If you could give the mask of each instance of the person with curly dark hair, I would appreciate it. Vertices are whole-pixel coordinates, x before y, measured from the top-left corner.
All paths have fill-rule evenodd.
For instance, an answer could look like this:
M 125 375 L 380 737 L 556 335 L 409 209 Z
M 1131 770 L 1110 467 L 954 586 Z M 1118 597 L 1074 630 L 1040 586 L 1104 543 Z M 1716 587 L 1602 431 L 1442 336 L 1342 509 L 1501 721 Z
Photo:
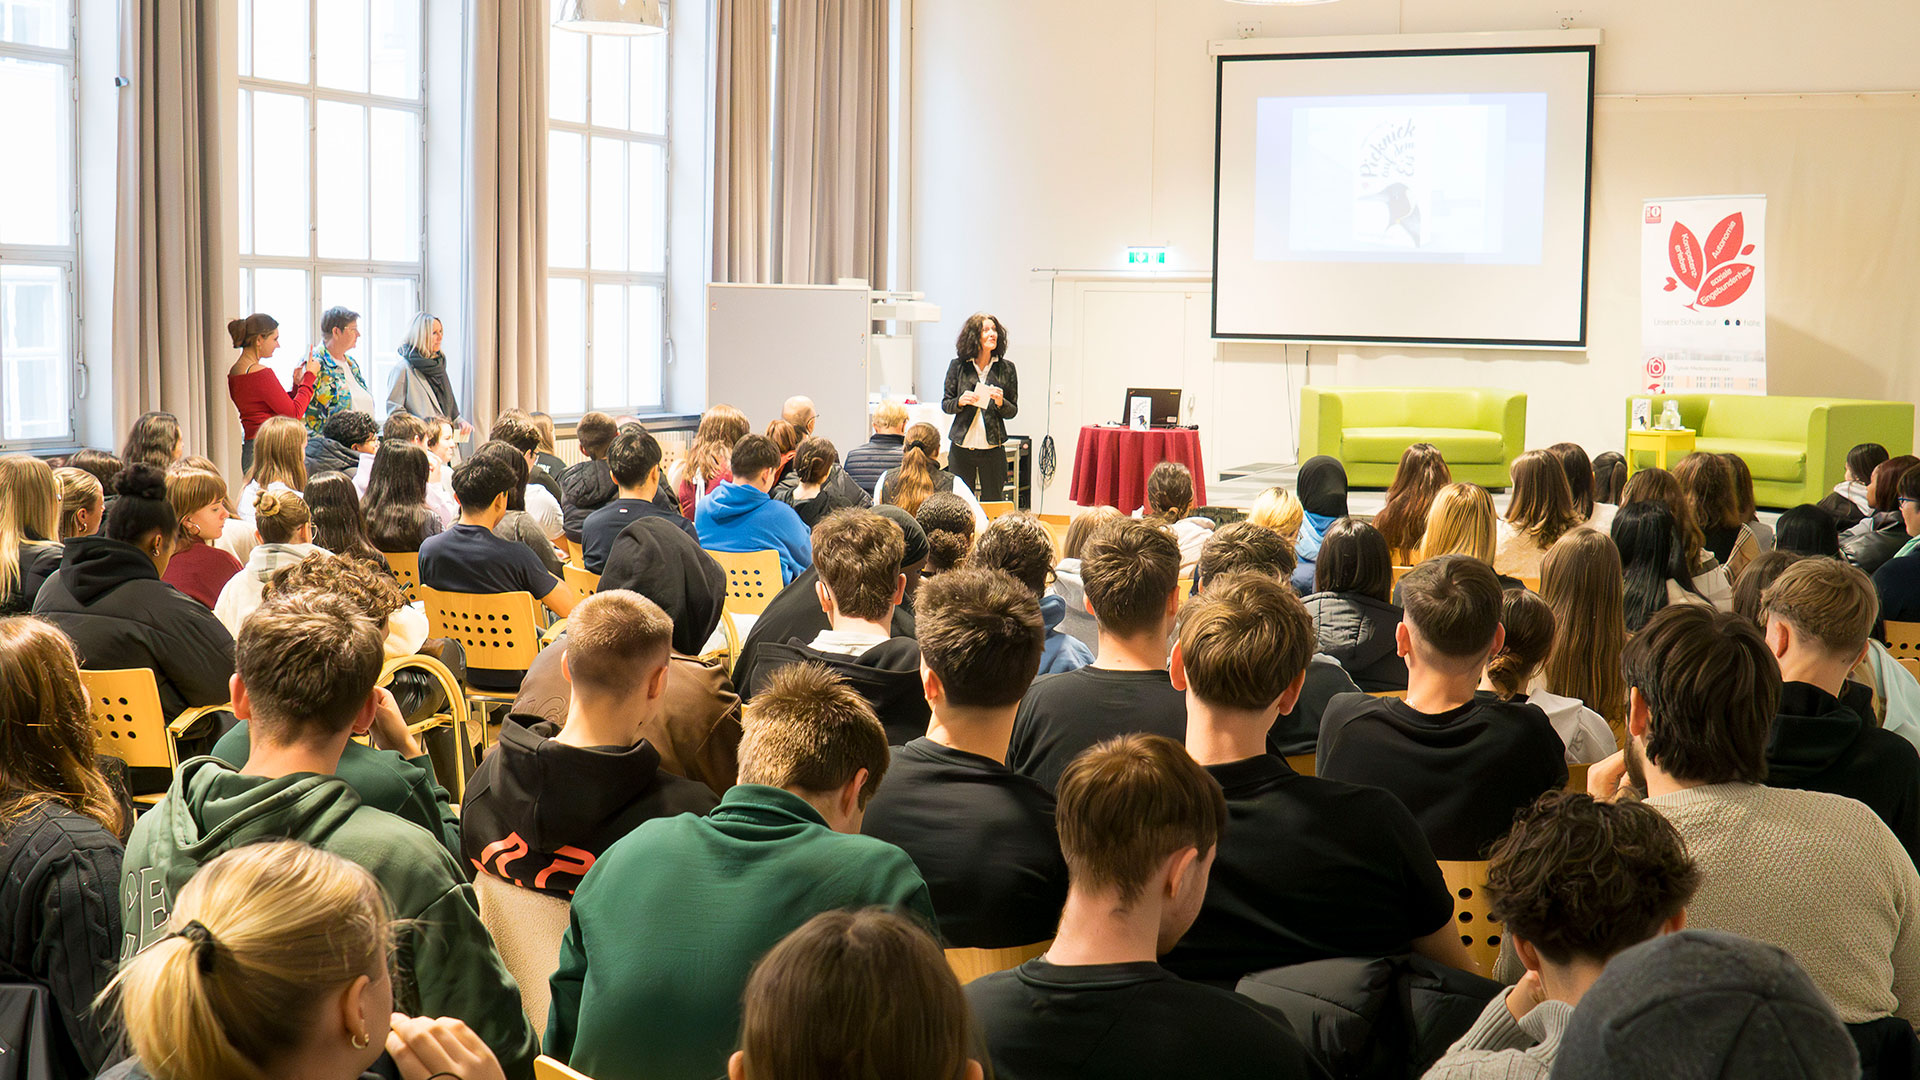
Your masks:
M 983 502 L 1001 501 L 1008 468 L 1004 448 L 1006 438 L 1005 421 L 1017 414 L 1018 396 L 1017 373 L 1013 364 L 1007 360 L 1008 334 L 998 318 L 985 313 L 976 313 L 965 322 L 956 342 L 956 357 L 951 361 L 944 382 L 941 410 L 955 417 L 949 433 L 951 468 Z
M 1477 1021 L 1425 1075 L 1430 1080 L 1547 1078 L 1572 1011 L 1615 955 L 1638 943 L 1685 928 L 1685 910 L 1702 879 L 1675 828 L 1657 811 L 1635 802 L 1603 803 L 1583 794 L 1550 792 L 1522 814 L 1492 854 L 1486 891 L 1495 917 L 1504 924 L 1526 972 L 1518 984 L 1495 996 Z

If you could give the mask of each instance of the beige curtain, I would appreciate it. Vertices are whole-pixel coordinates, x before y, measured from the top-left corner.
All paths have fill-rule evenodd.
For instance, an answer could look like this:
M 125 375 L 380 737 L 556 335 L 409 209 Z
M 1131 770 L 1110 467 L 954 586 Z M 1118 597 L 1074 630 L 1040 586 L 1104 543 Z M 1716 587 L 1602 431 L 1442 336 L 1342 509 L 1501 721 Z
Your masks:
M 790 0 L 782 5 L 778 41 L 778 98 L 773 161 L 773 265 L 778 281 L 789 283 L 832 283 L 837 277 L 858 277 L 885 288 L 888 197 L 888 0 Z
M 716 19 L 716 47 L 713 257 L 712 280 L 719 282 L 756 283 L 769 281 L 771 241 L 769 215 L 772 46 L 772 0 L 718 0 Z
M 464 338 L 470 342 L 471 419 L 482 432 L 505 405 L 544 409 L 547 393 L 547 64 L 548 4 L 543 0 L 470 0 L 468 7 L 469 58 L 465 123 L 468 241 L 467 261 L 472 283 Z
M 179 418 L 188 453 L 205 453 L 230 476 L 238 470 L 240 436 L 237 415 L 227 402 L 224 374 L 232 359 L 224 335 L 226 295 L 235 280 L 232 237 L 227 236 L 220 208 L 233 193 L 223 190 L 219 156 L 225 133 L 216 77 L 223 60 L 218 47 L 217 0 L 122 0 L 120 7 L 121 68 L 132 83 L 120 96 L 112 351 L 112 385 L 116 426 L 124 433 L 143 411 L 167 411 Z

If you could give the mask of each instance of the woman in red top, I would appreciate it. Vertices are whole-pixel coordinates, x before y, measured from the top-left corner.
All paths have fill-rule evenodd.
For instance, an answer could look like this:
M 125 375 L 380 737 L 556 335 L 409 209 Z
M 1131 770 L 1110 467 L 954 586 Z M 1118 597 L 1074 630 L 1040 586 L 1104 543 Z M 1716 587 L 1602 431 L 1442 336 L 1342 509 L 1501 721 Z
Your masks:
M 233 345 L 242 351 L 229 373 L 229 393 L 238 410 L 243 430 L 242 470 L 251 469 L 255 434 L 265 421 L 275 416 L 304 417 L 314 390 L 320 366 L 319 360 L 309 359 L 301 373 L 299 381 L 291 395 L 281 384 L 278 375 L 262 363 L 278 350 L 278 323 L 271 316 L 257 313 L 242 319 L 229 320 L 228 328 Z

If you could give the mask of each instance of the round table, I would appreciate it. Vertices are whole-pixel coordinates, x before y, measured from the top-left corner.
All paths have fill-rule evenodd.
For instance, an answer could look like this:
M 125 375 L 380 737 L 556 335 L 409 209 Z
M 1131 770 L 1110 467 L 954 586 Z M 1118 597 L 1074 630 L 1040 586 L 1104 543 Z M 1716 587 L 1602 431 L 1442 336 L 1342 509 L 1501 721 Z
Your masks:
M 1129 514 L 1144 505 L 1147 479 L 1155 466 L 1164 460 L 1184 464 L 1193 475 L 1194 506 L 1206 506 L 1205 476 L 1198 430 L 1185 428 L 1135 430 L 1125 427 L 1090 425 L 1081 428 L 1076 448 L 1070 498 L 1082 506 L 1109 505 Z

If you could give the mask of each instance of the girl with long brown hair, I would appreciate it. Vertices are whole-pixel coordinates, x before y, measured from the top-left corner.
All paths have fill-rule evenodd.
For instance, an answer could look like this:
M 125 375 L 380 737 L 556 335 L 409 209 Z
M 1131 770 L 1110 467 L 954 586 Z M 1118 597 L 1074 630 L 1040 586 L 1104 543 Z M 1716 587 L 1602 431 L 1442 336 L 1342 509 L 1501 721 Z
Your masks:
M 1739 572 L 1758 550 L 1750 531 L 1745 530 L 1734 472 L 1722 455 L 1701 452 L 1685 455 L 1672 472 L 1686 494 L 1691 511 L 1702 532 L 1703 546 L 1728 568 L 1729 576 L 1737 579 Z M 1736 566 L 1736 551 L 1740 556 Z
M 1546 450 L 1535 450 L 1522 454 L 1513 464 L 1511 498 L 1507 514 L 1498 527 L 1498 538 L 1494 566 L 1499 573 L 1527 577 L 1538 576 L 1541 557 L 1559 538 L 1582 521 L 1573 506 L 1572 495 L 1559 459 Z
M 125 468 L 137 463 L 145 463 L 162 470 L 166 469 L 181 457 L 184 451 L 183 438 L 177 418 L 171 413 L 154 411 L 142 414 L 131 428 L 120 457 Z M 108 482 L 103 476 L 103 484 Z
M 900 467 L 885 472 L 876 484 L 876 503 L 895 505 L 916 515 L 920 506 L 932 494 L 951 492 L 967 504 L 974 519 L 976 532 L 985 531 L 988 521 L 977 499 L 964 480 L 942 467 L 939 461 L 941 439 L 937 429 L 926 423 L 915 423 L 906 430 Z
M 1410 565 L 1424 535 L 1427 516 L 1436 494 L 1452 480 L 1450 471 L 1440 451 L 1433 444 L 1421 442 L 1411 445 L 1404 451 L 1387 495 L 1384 507 L 1372 520 L 1372 526 L 1385 537 L 1394 565 Z
M 1730 612 L 1732 601 L 1731 577 L 1713 554 L 1705 549 L 1705 536 L 1684 487 L 1671 472 L 1651 466 L 1634 473 L 1623 488 L 1621 506 L 1650 500 L 1662 502 L 1672 515 L 1682 554 L 1692 576 L 1692 590 L 1720 610 Z
M 695 519 L 698 500 L 720 484 L 731 480 L 730 457 L 734 444 L 752 430 L 745 415 L 730 405 L 720 404 L 712 407 L 703 415 L 686 458 L 674 466 L 672 478 L 682 514 L 690 520 Z
M 1524 590 L 1507 590 L 1503 596 L 1502 621 L 1505 632 L 1502 648 L 1494 654 L 1484 674 L 1480 689 L 1491 692 L 1503 700 L 1530 703 L 1544 711 L 1564 743 L 1566 760 L 1576 764 L 1597 762 L 1613 754 L 1620 747 L 1606 719 L 1576 697 L 1564 696 L 1539 688 L 1538 674 L 1554 648 L 1562 621 L 1543 596 Z
M 161 579 L 212 610 L 225 584 L 243 568 L 240 560 L 216 545 L 231 515 L 225 482 L 214 473 L 197 469 L 176 467 L 167 473 L 167 494 L 178 520 L 172 555 Z M 284 417 L 279 417 L 298 427 L 300 422 Z
M 53 1076 L 62 1080 L 90 1077 L 115 1057 L 117 1038 L 105 1015 L 92 1011 L 92 1002 L 114 973 L 121 945 L 119 885 L 123 838 L 132 817 L 98 770 L 93 723 L 72 643 L 58 629 L 36 618 L 0 618 L 0 897 L 17 919 L 6 936 L 6 963 L 14 973 L 49 990 L 60 1021 L 51 1025 L 54 1045 Z
M 1581 701 L 1603 717 L 1618 745 L 1624 745 L 1627 708 L 1627 687 L 1620 658 L 1626 641 L 1623 601 L 1624 587 L 1620 554 L 1609 536 L 1590 529 L 1571 531 L 1551 548 L 1542 563 L 1541 594 L 1554 613 L 1556 626 L 1553 645 L 1533 684 L 1534 688 Z

